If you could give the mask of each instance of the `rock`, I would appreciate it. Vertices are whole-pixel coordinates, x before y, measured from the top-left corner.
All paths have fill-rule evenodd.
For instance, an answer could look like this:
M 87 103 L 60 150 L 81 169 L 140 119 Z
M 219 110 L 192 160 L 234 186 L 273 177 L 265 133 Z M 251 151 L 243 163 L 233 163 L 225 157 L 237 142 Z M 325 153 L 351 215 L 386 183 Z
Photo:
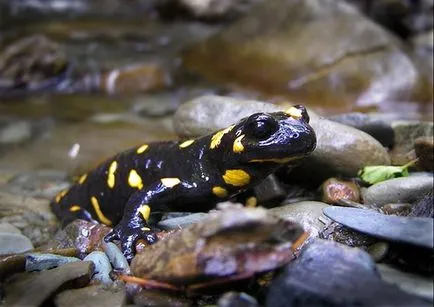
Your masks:
M 359 169 L 367 165 L 388 165 L 390 161 L 387 152 L 378 141 L 360 130 L 320 118 L 314 113 L 309 111 L 311 125 L 314 129 L 317 137 L 317 146 L 314 152 L 301 163 L 293 177 L 299 179 L 308 177 L 309 182 L 323 180 L 338 175 L 352 177 L 356 176 Z M 203 96 L 183 104 L 174 115 L 174 129 L 181 138 L 197 137 L 226 127 L 240 119 L 256 112 L 276 112 L 286 109 L 288 105 L 280 107 L 256 101 L 243 100 L 226 97 L 212 96 Z
M 330 111 L 333 107 L 346 111 L 354 107 L 365 108 L 375 106 L 383 108 L 396 106 L 405 101 L 430 102 L 432 98 L 431 89 L 432 85 L 418 70 L 412 59 L 403 51 L 393 36 L 363 16 L 354 8 L 343 1 L 325 0 L 291 1 L 281 0 L 279 1 L 265 1 L 251 10 L 247 15 L 213 37 L 192 47 L 184 54 L 183 63 L 187 68 L 199 73 L 211 80 L 227 84 L 237 84 L 252 89 L 261 90 L 267 94 L 286 98 L 308 106 L 316 106 Z M 216 58 L 225 59 L 217 65 L 213 64 Z
M 48 219 L 54 219 L 54 214 L 51 212 L 48 199 L 44 199 L 29 197 L 23 197 L 23 196 L 6 192 L 0 191 L 0 207 L 14 211 L 29 211 L 41 214 Z
M 369 246 L 367 252 L 371 255 L 372 259 L 376 262 L 381 262 L 386 256 L 388 252 L 390 247 L 388 243 L 384 242 L 378 242 Z
M 146 289 L 139 292 L 134 296 L 133 301 L 136 306 L 140 306 L 153 307 L 151 306 L 160 307 L 185 307 L 192 306 L 192 302 L 189 299 L 181 297 L 178 294 L 177 296 L 157 290 Z
M 27 272 L 40 271 L 47 270 L 72 262 L 80 261 L 80 259 L 75 257 L 67 257 L 53 254 L 31 253 L 26 255 L 26 261 L 25 268 Z
M 416 157 L 418 158 L 417 164 L 419 168 L 420 168 L 424 171 L 428 171 L 433 172 L 434 170 L 434 142 L 433 137 L 420 137 L 415 140 L 415 141 L 414 145 Z
M 395 178 L 378 183 L 366 189 L 361 190 L 364 203 L 379 207 L 388 203 L 412 203 L 419 199 L 420 196 L 432 191 L 433 187 L 433 176 L 426 177 L 422 176 L 411 176 L 407 177 Z
M 130 270 L 128 262 L 123 254 L 116 244 L 115 244 L 111 242 L 103 242 L 103 248 L 112 266 L 115 270 L 123 272 L 125 274 L 129 274 Z
M 196 223 L 204 219 L 209 215 L 206 213 L 194 213 L 192 214 L 191 214 L 179 217 L 171 218 L 160 221 L 157 225 L 160 228 L 164 230 L 168 230 L 175 229 L 184 228 L 189 225 L 192 224 Z
M 124 286 L 114 287 L 106 287 L 95 285 L 83 288 L 67 290 L 60 293 L 55 297 L 55 303 L 57 307 L 80 307 L 107 306 L 120 307 L 125 306 L 126 300 L 126 294 Z
M 32 135 L 32 128 L 29 122 L 24 120 L 9 120 L 6 118 L 0 118 L 0 148 L 7 146 L 25 143 L 27 141 L 29 141 Z
M 390 285 L 382 281 L 377 273 L 375 264 L 367 253 L 358 248 L 351 248 L 334 242 L 316 239 L 303 250 L 300 256 L 286 267 L 282 274 L 271 283 L 266 299 L 266 307 L 301 306 L 419 306 L 429 306 L 428 302 L 400 290 L 395 286 Z
M 347 114 L 336 115 L 328 117 L 329 120 L 333 121 L 349 126 L 353 127 L 362 131 L 372 136 L 384 146 L 389 148 L 393 147 L 394 143 L 394 131 L 391 126 L 385 121 L 374 118 L 366 114 L 360 113 L 345 113 Z
M 24 273 L 17 276 L 5 286 L 4 290 L 5 298 L 4 302 L 6 306 L 41 306 L 43 302 L 57 291 L 61 286 L 78 287 L 87 285 L 93 272 L 93 264 L 90 262 L 84 262 L 80 261 L 66 264 L 54 269 L 46 271 L 30 273 Z
M 394 242 L 404 243 L 430 249 L 434 248 L 434 236 L 432 231 L 434 224 L 434 220 L 429 218 L 406 217 L 386 215 L 369 210 L 355 208 L 329 207 L 323 210 L 325 215 L 335 221 L 354 230 L 379 238 Z
M 256 299 L 253 297 L 245 293 L 241 293 L 232 291 L 233 292 L 228 292 L 224 294 L 219 298 L 218 303 L 218 307 L 258 307 L 260 306 Z
M 4 255 L 25 252 L 34 249 L 33 245 L 29 239 L 21 234 L 18 233 L 2 232 L 0 234 L 0 255 Z
M 12 225 L 8 223 L 0 223 L 0 233 L 12 233 L 21 234 L 21 231 L 19 229 Z
M 402 165 L 410 161 L 413 157 L 408 158 L 407 156 L 409 152 L 413 150 L 415 141 L 419 137 L 433 137 L 433 122 L 407 121 L 402 120 L 400 121 L 393 121 L 391 124 L 395 132 L 395 145 L 391 153 L 392 163 L 395 165 Z
M 351 229 L 336 222 L 332 222 L 327 225 L 320 234 L 318 238 L 334 241 L 345 245 L 351 247 L 357 247 L 361 248 L 365 250 L 370 246 L 378 241 L 377 239 L 367 235 Z
M 317 237 L 322 230 L 325 226 L 324 221 L 328 220 L 323 214 L 323 209 L 329 207 L 329 205 L 321 202 L 311 201 L 305 201 L 282 206 L 269 209 L 268 211 L 273 214 L 283 219 L 287 219 L 292 220 L 298 223 L 302 226 L 305 231 L 309 232 L 311 237 Z
M 395 268 L 386 264 L 378 264 L 377 266 L 378 270 L 381 275 L 382 279 L 387 282 L 395 285 L 407 292 L 424 298 L 432 302 L 434 297 L 433 288 L 433 279 L 427 276 L 424 276 L 398 270 Z
M 0 54 L 0 96 L 3 95 L 17 92 L 54 89 L 60 87 L 69 73 L 70 68 L 66 55 L 60 48 L 58 44 L 41 35 L 35 35 L 20 39 L 12 43 L 2 50 Z
M 406 216 L 411 212 L 413 205 L 411 204 L 406 203 L 402 204 L 389 203 L 382 206 L 381 207 L 381 211 L 386 214 L 389 215 L 397 215 Z
M 287 193 L 282 185 L 276 177 L 276 176 L 272 174 L 267 177 L 259 184 L 254 188 L 255 195 L 259 204 L 273 204 L 281 202 L 285 197 Z
M 356 202 L 360 202 L 360 193 L 359 188 L 357 184 L 351 181 L 347 181 L 339 180 L 335 178 L 330 178 L 323 183 L 321 187 L 322 191 L 322 201 L 329 204 L 336 204 L 342 199 L 350 200 Z
M 433 191 L 431 191 L 421 197 L 412 208 L 411 213 L 410 211 L 409 216 L 422 217 L 429 217 L 434 218 L 434 204 Z
M 414 52 L 419 58 L 422 64 L 421 66 L 425 69 L 429 78 L 431 78 L 431 82 L 433 82 L 433 78 L 432 73 L 434 66 L 434 61 L 432 56 L 434 49 L 434 31 L 432 30 L 418 35 L 413 38 L 412 37 L 412 41 Z
M 88 255 L 82 260 L 85 261 L 91 261 L 94 263 L 95 269 L 95 273 L 92 278 L 99 281 L 104 284 L 109 284 L 113 283 L 112 279 L 110 277 L 110 273 L 112 269 L 110 262 L 107 256 L 104 252 L 96 251 L 94 251 Z
M 179 98 L 174 96 L 172 92 L 166 92 L 164 93 L 155 93 L 148 95 L 142 95 L 136 99 L 132 107 L 132 111 L 138 114 L 143 117 L 161 117 L 175 113 L 181 102 Z
M 102 75 L 101 78 L 101 89 L 110 94 L 125 94 L 138 93 L 165 88 L 171 84 L 171 79 L 168 72 L 160 65 L 156 63 L 143 63 L 115 69 Z

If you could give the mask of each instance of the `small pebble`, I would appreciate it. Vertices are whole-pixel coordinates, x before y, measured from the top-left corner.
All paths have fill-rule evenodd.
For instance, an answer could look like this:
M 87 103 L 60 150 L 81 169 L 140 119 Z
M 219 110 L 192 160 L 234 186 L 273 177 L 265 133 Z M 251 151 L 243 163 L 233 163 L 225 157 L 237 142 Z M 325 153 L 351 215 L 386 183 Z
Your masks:
M 371 255 L 372 259 L 376 262 L 381 262 L 386 256 L 389 250 L 389 244 L 386 242 L 378 242 L 369 246 L 367 252 Z
M 126 274 L 130 274 L 130 270 L 129 265 L 127 260 L 117 245 L 111 242 L 104 242 L 103 244 L 103 248 L 113 268 L 117 270 L 121 271 Z
M 103 252 L 98 251 L 94 251 L 88 255 L 82 260 L 85 261 L 91 261 L 94 263 L 95 267 L 95 273 L 92 278 L 93 280 L 97 280 L 103 283 L 104 284 L 110 284 L 113 282 L 109 275 L 112 270 L 112 268 L 109 259 L 105 253 Z
M 360 193 L 358 185 L 351 181 L 347 181 L 339 180 L 335 178 L 330 178 L 323 183 L 321 187 L 322 193 L 322 201 L 329 204 L 336 204 L 342 199 L 350 200 L 356 202 L 360 202 Z
M 224 294 L 219 298 L 218 303 L 218 307 L 258 307 L 260 306 L 255 298 L 245 293 L 241 293 L 232 291 L 233 292 L 228 292 Z

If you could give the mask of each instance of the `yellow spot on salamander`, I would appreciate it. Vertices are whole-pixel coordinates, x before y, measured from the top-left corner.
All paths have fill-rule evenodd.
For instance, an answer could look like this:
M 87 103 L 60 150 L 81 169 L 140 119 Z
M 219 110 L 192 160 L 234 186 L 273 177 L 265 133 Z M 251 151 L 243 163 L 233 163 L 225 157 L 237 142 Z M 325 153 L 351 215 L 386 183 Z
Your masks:
M 246 172 L 243 170 L 239 169 L 235 169 L 233 170 L 226 170 L 225 174 L 223 175 L 223 179 L 226 183 L 234 186 L 238 186 L 238 187 L 247 185 L 250 181 L 250 175 Z
M 151 209 L 150 206 L 146 205 L 142 205 L 138 210 L 142 216 L 145 221 L 148 221 L 151 213 Z
M 185 148 L 189 146 L 195 142 L 195 140 L 191 139 L 193 140 L 187 140 L 180 144 L 179 147 L 181 148 Z
M 283 112 L 290 116 L 296 119 L 298 119 L 302 118 L 302 112 L 301 110 L 296 108 L 293 106 Z
M 227 196 L 228 194 L 227 190 L 225 188 L 218 186 L 216 186 L 212 188 L 212 193 L 221 198 L 223 198 Z
M 75 206 L 71 206 L 69 209 L 70 212 L 74 212 L 82 210 L 81 209 L 81 207 L 77 205 L 73 205 Z
M 65 196 L 68 191 L 69 190 L 64 190 L 62 191 L 58 194 L 57 195 L 55 198 L 55 202 L 58 203 L 59 203 L 64 196 Z
M 257 198 L 255 197 L 249 197 L 246 201 L 246 202 L 245 206 L 249 208 L 255 208 L 257 205 Z
M 141 146 L 137 149 L 136 153 L 137 151 L 137 154 L 140 154 L 144 152 L 148 149 L 149 145 L 145 144 Z
M 296 157 L 279 158 L 261 159 L 255 159 L 248 161 L 251 162 L 259 163 L 266 162 L 272 162 L 280 164 L 285 164 L 293 160 L 296 160 L 300 158 L 301 157 L 294 156 Z
M 79 184 L 83 184 L 86 180 L 88 175 L 87 174 L 83 174 L 79 179 L 78 182 Z
M 118 162 L 114 161 L 110 164 L 108 174 L 107 183 L 110 188 L 113 188 L 115 185 L 115 173 L 117 169 L 117 163 Z
M 177 185 L 181 182 L 179 178 L 162 178 L 161 180 L 162 184 L 166 187 L 171 188 Z
M 152 230 L 148 227 L 142 227 L 141 230 L 144 231 L 149 231 Z
M 143 188 L 143 183 L 141 178 L 137 172 L 136 170 L 132 169 L 129 174 L 128 179 L 128 184 L 131 186 L 129 187 L 141 189 Z
M 98 200 L 94 197 L 92 195 L 91 199 L 91 203 L 97 216 L 99 221 L 104 224 L 108 226 L 112 226 L 112 222 L 106 217 L 105 216 L 101 210 Z
M 233 144 L 233 152 L 238 153 L 242 152 L 244 149 L 244 147 L 241 141 L 245 136 L 244 134 L 236 138 Z
M 210 145 L 210 149 L 212 149 L 216 148 L 220 145 L 221 141 L 221 140 L 225 134 L 231 131 L 234 127 L 234 125 L 233 125 L 217 132 L 212 136 Z

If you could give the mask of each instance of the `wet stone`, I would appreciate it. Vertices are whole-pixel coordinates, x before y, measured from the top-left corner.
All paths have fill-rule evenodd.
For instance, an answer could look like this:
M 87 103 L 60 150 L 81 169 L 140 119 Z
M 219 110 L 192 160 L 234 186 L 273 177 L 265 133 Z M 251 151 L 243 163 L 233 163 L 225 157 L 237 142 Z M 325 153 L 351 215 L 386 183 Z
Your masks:
M 322 201 L 329 204 L 337 204 L 341 199 L 350 200 L 356 202 L 360 202 L 360 193 L 358 185 L 355 182 L 339 180 L 335 178 L 330 178 L 323 183 L 321 187 L 322 193 Z
M 400 306 L 431 306 L 427 301 L 401 291 L 397 287 L 382 281 L 369 254 L 358 248 L 351 248 L 334 242 L 316 239 L 306 247 L 295 261 L 287 265 L 284 271 L 270 285 L 266 300 L 266 307 L 301 306 L 383 306 L 387 305 Z
M 209 215 L 205 213 L 192 213 L 194 214 L 189 214 L 184 216 L 171 218 L 160 221 L 157 225 L 160 229 L 167 230 L 183 228 L 191 224 L 197 223 L 198 222 L 204 219 Z
M 284 199 L 287 193 L 282 185 L 278 180 L 275 175 L 272 174 L 265 178 L 259 185 L 255 186 L 254 190 L 257 200 L 258 204 L 271 203 L 278 203 Z
M 53 254 L 31 253 L 26 255 L 26 261 L 25 268 L 27 272 L 37 271 L 41 271 L 50 269 L 72 262 L 80 261 L 80 259 L 75 257 L 67 257 Z
M 192 302 L 188 299 L 179 296 L 175 296 L 168 293 L 162 292 L 155 290 L 150 290 L 144 289 L 139 292 L 134 296 L 133 301 L 135 306 L 158 307 L 186 307 L 191 306 Z
M 372 259 L 376 262 L 381 262 L 386 256 L 389 250 L 389 244 L 385 242 L 378 242 L 376 243 L 375 243 L 370 246 L 369 247 L 367 251 L 371 255 Z
M 21 234 L 21 231 L 19 229 L 12 225 L 8 223 L 0 223 L 0 233 L 12 233 Z
M 360 113 L 346 113 L 346 114 L 330 116 L 328 119 L 345 125 L 350 126 L 365 132 L 373 137 L 377 140 L 384 146 L 390 148 L 394 145 L 394 131 L 391 126 L 385 121 L 374 118 L 366 114 Z
M 113 283 L 112 279 L 110 277 L 110 273 L 112 269 L 110 262 L 107 256 L 104 252 L 96 251 L 94 251 L 84 258 L 83 261 L 92 261 L 95 267 L 95 273 L 92 278 L 92 279 L 97 280 L 104 284 L 109 284 Z
M 67 290 L 60 293 L 56 296 L 54 300 L 57 307 L 80 307 L 109 306 L 118 307 L 125 306 L 126 298 L 126 294 L 125 290 L 123 286 L 111 286 L 109 287 L 97 285 L 93 285 L 84 288 Z
M 122 271 L 125 274 L 129 274 L 130 270 L 128 262 L 123 254 L 117 245 L 111 242 L 103 242 L 103 248 L 114 270 Z
M 392 266 L 385 264 L 378 264 L 377 267 L 380 274 L 383 280 L 391 284 L 396 285 L 406 292 L 422 297 L 432 302 L 434 297 L 434 284 L 433 279 L 429 276 L 420 275 L 408 272 L 401 271 Z
M 218 303 L 218 307 L 258 307 L 260 306 L 256 299 L 249 295 L 245 293 L 233 292 L 227 292 L 219 298 Z
M 269 209 L 268 211 L 273 214 L 283 219 L 287 219 L 295 221 L 301 225 L 305 231 L 309 232 L 311 237 L 317 237 L 322 230 L 325 226 L 324 221 L 329 220 L 323 214 L 323 209 L 329 207 L 329 205 L 325 203 L 314 201 L 304 201 L 277 207 Z
M 45 300 L 56 292 L 61 286 L 68 285 L 68 287 L 82 287 L 88 284 L 93 271 L 93 264 L 90 262 L 85 262 L 81 261 L 66 264 L 54 269 L 40 272 L 28 273 L 23 273 L 15 276 L 13 280 L 9 281 L 4 288 L 5 300 L 4 302 L 6 306 L 40 306 Z
M 424 248 L 431 249 L 434 247 L 433 227 L 434 220 L 430 218 L 406 217 L 386 215 L 371 210 L 367 210 L 354 208 L 332 207 L 324 208 L 324 214 L 335 221 L 354 230 L 376 237 L 388 240 L 389 241 L 402 243 L 419 246 Z
M 364 203 L 377 206 L 378 207 L 390 203 L 413 203 L 418 200 L 421 196 L 433 190 L 433 176 L 411 176 L 409 177 L 395 178 L 378 183 L 366 189 L 362 189 L 362 196 Z
M 28 251 L 34 249 L 32 242 L 25 236 L 21 234 L 17 233 L 4 232 L 0 232 L 0 255 L 4 255 L 16 253 L 20 253 Z

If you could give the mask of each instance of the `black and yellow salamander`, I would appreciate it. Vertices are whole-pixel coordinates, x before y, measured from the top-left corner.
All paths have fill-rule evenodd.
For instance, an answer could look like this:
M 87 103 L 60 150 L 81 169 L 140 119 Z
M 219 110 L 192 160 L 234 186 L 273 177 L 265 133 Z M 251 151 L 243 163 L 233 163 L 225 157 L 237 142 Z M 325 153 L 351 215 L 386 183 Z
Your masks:
M 147 221 L 151 212 L 162 212 L 170 210 L 195 212 L 209 210 L 218 202 L 226 200 L 255 186 L 271 173 L 281 166 L 304 157 L 313 151 L 316 145 L 316 136 L 309 124 L 309 117 L 303 106 L 294 106 L 284 112 L 268 113 L 257 113 L 241 120 L 237 123 L 215 133 L 195 139 L 144 144 L 118 154 L 101 164 L 95 169 L 81 176 L 72 188 L 57 195 L 51 204 L 52 210 L 64 224 L 78 218 L 102 223 L 115 228 L 105 237 L 106 241 L 120 240 L 123 253 L 129 260 L 134 256 L 137 239 L 143 239 L 150 243 L 156 241 L 156 235 L 149 227 Z

